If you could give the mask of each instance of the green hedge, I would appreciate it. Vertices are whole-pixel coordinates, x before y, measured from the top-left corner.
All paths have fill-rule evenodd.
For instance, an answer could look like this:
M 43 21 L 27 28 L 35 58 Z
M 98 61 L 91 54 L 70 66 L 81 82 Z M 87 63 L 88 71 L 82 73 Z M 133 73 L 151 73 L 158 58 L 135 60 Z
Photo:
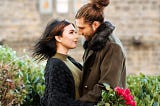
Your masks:
M 13 105 L 32 106 L 37 106 L 39 102 L 40 97 L 42 94 L 44 90 L 44 79 L 43 75 L 44 65 L 41 63 L 38 64 L 32 59 L 28 56 L 24 54 L 25 55 L 21 57 L 17 57 L 16 54 L 16 52 L 12 50 L 12 49 L 8 47 L 0 46 L 0 106 L 7 106 L 12 104 Z
M 11 48 L 4 46 L 0 46 L 0 106 L 14 105 L 29 106 L 37 106 L 39 102 L 40 96 L 42 96 L 44 89 L 44 76 L 43 78 L 44 73 L 43 73 L 45 62 L 43 63 L 37 63 L 31 58 L 24 53 L 24 56 L 20 57 L 16 56 L 16 52 L 11 49 Z M 130 88 L 132 94 L 133 94 L 138 106 L 159 106 L 160 102 L 160 76 L 146 76 L 143 74 L 141 74 L 137 76 L 135 75 L 131 75 L 127 76 L 127 84 L 128 88 Z
M 131 75 L 127 77 L 127 81 L 128 89 L 129 87 L 131 91 L 134 96 L 135 99 L 137 103 L 137 106 L 159 106 L 160 104 L 160 76 L 147 76 L 141 73 L 140 75 L 136 76 Z

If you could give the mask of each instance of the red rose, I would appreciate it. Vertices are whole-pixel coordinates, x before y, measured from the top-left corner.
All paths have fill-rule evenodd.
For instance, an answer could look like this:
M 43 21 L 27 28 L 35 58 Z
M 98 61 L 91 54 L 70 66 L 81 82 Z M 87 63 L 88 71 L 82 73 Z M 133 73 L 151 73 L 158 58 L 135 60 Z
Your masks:
M 124 92 L 122 88 L 118 87 L 117 87 L 114 89 L 119 96 L 123 94 L 123 92 Z

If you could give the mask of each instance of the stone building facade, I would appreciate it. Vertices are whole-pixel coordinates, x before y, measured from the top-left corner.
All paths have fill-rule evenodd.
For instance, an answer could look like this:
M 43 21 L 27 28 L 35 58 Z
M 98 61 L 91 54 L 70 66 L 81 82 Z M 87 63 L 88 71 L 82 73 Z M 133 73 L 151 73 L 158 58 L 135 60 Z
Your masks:
M 128 74 L 137 74 L 141 72 L 148 75 L 160 75 L 160 46 L 159 48 L 160 42 L 160 1 L 158 0 L 112 0 L 109 6 L 105 8 L 105 19 L 111 21 L 116 27 L 114 34 L 120 38 L 126 50 L 127 62 L 127 69 Z M 29 54 L 32 52 L 31 49 L 34 43 L 41 35 L 47 23 L 50 19 L 57 18 L 64 18 L 74 22 L 74 15 L 80 6 L 87 2 L 87 0 L 31 0 L 33 1 L 27 0 L 0 0 L 0 44 L 2 43 L 11 47 L 17 51 L 18 55 L 23 55 L 22 53 L 23 49 L 27 49 Z M 81 58 L 83 53 L 82 47 L 79 42 L 78 47 L 70 52 L 73 57 L 82 62 Z

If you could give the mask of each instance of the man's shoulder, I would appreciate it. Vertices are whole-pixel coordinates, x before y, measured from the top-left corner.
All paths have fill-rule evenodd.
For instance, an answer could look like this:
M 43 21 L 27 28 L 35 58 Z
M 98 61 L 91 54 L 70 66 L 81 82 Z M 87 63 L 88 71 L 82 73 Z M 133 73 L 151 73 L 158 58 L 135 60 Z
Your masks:
M 120 45 L 117 43 L 112 41 L 108 41 L 110 42 L 107 42 L 105 48 L 102 49 L 106 51 L 107 51 L 111 49 L 120 49 L 121 50 L 122 49 Z
M 124 55 L 126 55 L 126 51 L 120 39 L 112 34 L 112 35 L 109 36 L 109 40 L 110 46 L 121 49 Z

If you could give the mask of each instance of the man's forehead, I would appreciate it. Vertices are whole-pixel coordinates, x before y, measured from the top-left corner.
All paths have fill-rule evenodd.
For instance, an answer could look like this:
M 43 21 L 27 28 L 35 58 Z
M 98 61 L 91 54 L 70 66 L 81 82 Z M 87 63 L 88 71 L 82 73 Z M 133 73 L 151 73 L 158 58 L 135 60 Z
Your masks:
M 77 24 L 80 25 L 84 23 L 83 20 L 79 19 L 77 19 L 75 20 L 76 26 Z
M 88 24 L 84 22 L 84 19 L 80 18 L 82 19 L 76 19 L 75 22 L 77 27 L 84 27 L 88 25 Z

